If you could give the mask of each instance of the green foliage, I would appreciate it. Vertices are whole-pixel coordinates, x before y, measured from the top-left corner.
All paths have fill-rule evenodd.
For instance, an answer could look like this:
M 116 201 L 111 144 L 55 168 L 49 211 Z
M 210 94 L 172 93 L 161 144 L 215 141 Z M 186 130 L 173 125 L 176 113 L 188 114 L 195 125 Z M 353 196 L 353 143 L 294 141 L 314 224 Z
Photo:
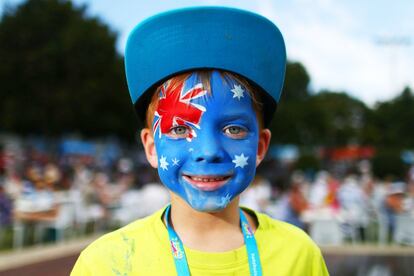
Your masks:
M 414 148 L 414 97 L 411 89 L 407 87 L 400 95 L 387 102 L 380 103 L 373 109 L 368 108 L 364 103 L 342 92 L 322 91 L 312 95 L 308 92 L 309 76 L 304 67 L 299 63 L 288 63 L 287 68 L 285 85 L 282 98 L 275 117 L 270 125 L 273 143 L 291 143 L 299 145 L 320 145 L 333 147 L 351 144 L 370 145 L 378 147 L 385 147 L 390 146 L 402 148 Z
M 2 16 L 0 24 L 0 80 L 2 84 L 0 108 L 0 123 L 2 129 L 24 134 L 32 133 L 54 135 L 70 132 L 78 132 L 90 136 L 114 134 L 133 139 L 133 131 L 136 127 L 136 119 L 131 106 L 124 79 L 122 58 L 116 53 L 115 47 L 116 35 L 104 24 L 96 18 L 86 17 L 86 7 L 75 7 L 71 1 L 55 0 L 29 0 L 13 9 L 8 8 Z
M 344 93 L 337 93 L 329 91 L 324 91 L 301 100 L 282 102 L 271 126 L 273 134 L 273 142 L 282 143 L 294 143 L 300 145 L 321 145 L 336 146 L 345 145 L 351 142 L 359 142 L 361 139 L 361 131 L 364 126 L 368 112 L 368 108 L 360 101 L 355 99 Z
M 272 143 L 289 143 L 298 144 L 302 141 L 307 141 L 309 134 L 303 123 L 306 116 L 305 101 L 309 96 L 308 86 L 309 86 L 310 79 L 309 75 L 304 67 L 301 63 L 288 61 L 286 68 L 286 72 L 284 85 L 278 110 L 275 117 L 272 121 L 270 127 L 272 131 Z
M 311 98 L 310 103 L 312 114 L 309 114 L 309 124 L 313 124 L 311 120 L 319 122 L 315 124 L 315 131 L 323 145 L 343 146 L 351 142 L 359 142 L 360 138 L 360 131 L 364 126 L 367 108 L 361 101 L 355 99 L 344 93 L 338 93 L 327 91 L 322 91 Z
M 281 97 L 283 102 L 298 101 L 302 101 L 309 97 L 309 93 L 308 88 L 310 80 L 310 77 L 304 66 L 298 62 L 288 62 L 286 68 L 286 72 L 284 86 Z
M 410 88 L 406 87 L 402 92 L 402 93 L 390 101 L 379 103 L 375 109 L 371 121 L 371 131 L 375 133 L 377 139 L 373 140 L 374 143 L 380 146 L 388 146 L 407 148 L 414 147 L 414 96 Z

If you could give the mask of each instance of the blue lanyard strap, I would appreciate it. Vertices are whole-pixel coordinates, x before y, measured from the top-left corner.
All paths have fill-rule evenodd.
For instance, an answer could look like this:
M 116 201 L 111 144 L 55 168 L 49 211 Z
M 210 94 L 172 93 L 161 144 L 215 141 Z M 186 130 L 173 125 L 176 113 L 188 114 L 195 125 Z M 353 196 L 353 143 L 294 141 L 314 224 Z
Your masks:
M 253 276 L 261 276 L 262 274 L 261 266 L 258 248 L 257 245 L 254 235 L 248 222 L 241 209 L 240 210 L 240 219 L 241 227 L 243 234 L 248 256 L 249 265 L 250 273 Z
M 250 226 L 248 222 L 241 209 L 240 210 L 240 224 L 244 238 L 244 241 L 246 246 L 248 257 L 250 273 L 253 276 L 261 276 L 262 274 L 260 259 L 257 244 Z M 190 276 L 190 273 L 185 253 L 183 244 L 179 237 L 174 230 L 170 225 L 170 205 L 166 208 L 165 215 L 166 219 L 165 219 L 170 241 L 171 249 L 174 260 L 177 273 L 180 276 Z
M 174 260 L 177 273 L 177 275 L 182 276 L 190 276 L 190 272 L 188 267 L 188 263 L 186 257 L 184 249 L 183 244 L 179 237 L 171 226 L 169 221 L 170 219 L 170 205 L 166 208 L 165 214 L 165 218 L 167 228 L 169 236 L 171 249 Z

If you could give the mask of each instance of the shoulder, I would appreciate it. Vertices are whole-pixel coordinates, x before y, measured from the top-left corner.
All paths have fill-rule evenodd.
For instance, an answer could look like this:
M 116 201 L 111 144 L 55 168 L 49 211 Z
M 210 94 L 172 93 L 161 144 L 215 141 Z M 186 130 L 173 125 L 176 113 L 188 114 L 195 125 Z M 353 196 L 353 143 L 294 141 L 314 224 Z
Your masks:
M 152 244 L 156 243 L 157 239 L 155 232 L 161 223 L 158 220 L 165 209 L 162 209 L 150 216 L 142 219 L 137 220 L 117 230 L 104 235 L 93 242 L 82 251 L 77 262 L 78 263 L 89 267 L 93 265 L 98 267 L 100 263 L 104 266 L 109 262 L 113 262 L 136 254 L 140 250 L 137 245 L 148 247 L 152 242 Z
M 273 219 L 267 215 L 255 212 L 259 224 L 255 235 L 260 251 L 260 256 L 267 274 L 272 275 L 278 274 L 279 275 L 329 275 L 328 271 L 319 248 L 304 231 L 295 226 L 285 222 Z M 278 271 L 273 271 L 274 267 L 278 267 Z
M 162 209 L 149 216 L 135 221 L 127 225 L 112 232 L 106 234 L 96 240 L 88 246 L 85 250 L 86 251 L 108 246 L 113 244 L 111 243 L 117 243 L 121 240 L 136 239 L 146 234 L 150 229 L 156 225 L 156 221 L 160 218 L 162 213 L 163 213 L 164 209 Z
M 259 242 L 262 240 L 269 246 L 294 252 L 295 251 L 300 252 L 307 251 L 312 254 L 320 255 L 320 250 L 310 237 L 301 229 L 293 225 L 286 222 L 280 221 L 272 218 L 265 214 L 256 212 L 255 211 L 258 221 L 257 238 Z

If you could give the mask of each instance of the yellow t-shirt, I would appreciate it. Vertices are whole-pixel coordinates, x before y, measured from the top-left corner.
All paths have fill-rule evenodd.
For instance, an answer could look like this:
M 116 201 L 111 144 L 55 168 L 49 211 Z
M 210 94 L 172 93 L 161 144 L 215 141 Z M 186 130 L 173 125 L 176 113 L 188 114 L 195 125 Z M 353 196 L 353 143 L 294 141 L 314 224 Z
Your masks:
M 98 276 L 115 275 L 119 276 L 148 275 L 177 275 L 169 243 L 168 231 L 162 221 L 162 216 L 164 208 L 149 217 L 136 221 L 120 229 L 105 235 L 92 243 L 81 253 L 70 276 L 86 276 L 91 275 Z M 263 275 L 298 275 L 302 276 L 311 275 L 329 275 L 319 249 L 303 231 L 290 224 L 272 219 L 266 215 L 259 213 L 254 213 L 258 220 L 258 227 L 254 235 L 258 246 L 262 268 Z M 219 253 L 201 252 L 184 247 L 191 275 L 250 275 L 246 248 L 244 246 L 228 252 Z

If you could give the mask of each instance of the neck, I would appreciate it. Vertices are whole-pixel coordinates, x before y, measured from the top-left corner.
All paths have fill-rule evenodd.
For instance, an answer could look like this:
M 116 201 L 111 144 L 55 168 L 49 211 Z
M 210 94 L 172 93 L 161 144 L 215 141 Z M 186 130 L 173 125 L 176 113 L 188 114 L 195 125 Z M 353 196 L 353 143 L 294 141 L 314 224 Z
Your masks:
M 172 226 L 184 244 L 188 247 L 192 249 L 209 252 L 222 252 L 232 250 L 241 247 L 244 243 L 243 235 L 240 228 L 239 197 L 235 198 L 226 208 L 215 212 L 202 212 L 195 210 L 179 197 L 172 193 L 171 196 L 171 222 Z M 254 221 L 248 214 L 247 217 L 252 228 L 255 229 Z

